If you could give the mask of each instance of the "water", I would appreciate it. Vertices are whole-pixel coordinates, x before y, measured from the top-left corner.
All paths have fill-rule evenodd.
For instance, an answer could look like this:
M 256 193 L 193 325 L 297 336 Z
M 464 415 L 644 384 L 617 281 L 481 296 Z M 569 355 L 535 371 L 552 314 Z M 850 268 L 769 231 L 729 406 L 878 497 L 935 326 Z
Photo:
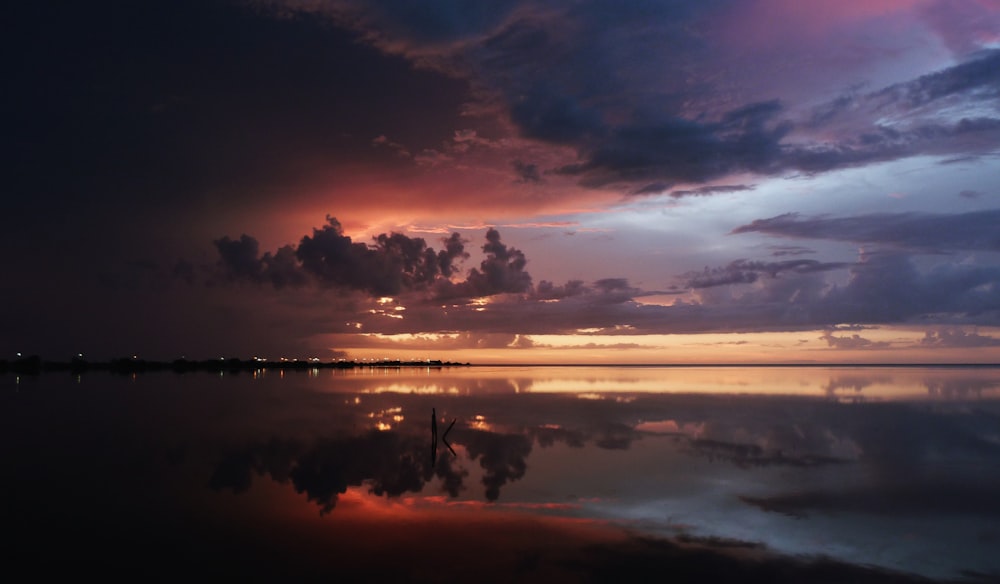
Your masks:
M 811 367 L 464 367 L 288 371 L 230 374 L 189 373 L 0 375 L 4 515 L 6 562 L 45 575 L 62 567 L 115 579 L 168 580 L 205 576 L 262 581 L 319 579 L 452 581 L 463 576 L 489 581 L 616 581 L 641 568 L 670 570 L 674 580 L 752 576 L 762 580 L 815 580 L 818 573 L 849 581 L 879 581 L 911 575 L 940 579 L 1000 577 L 1000 368 Z M 432 444 L 432 410 L 439 440 Z

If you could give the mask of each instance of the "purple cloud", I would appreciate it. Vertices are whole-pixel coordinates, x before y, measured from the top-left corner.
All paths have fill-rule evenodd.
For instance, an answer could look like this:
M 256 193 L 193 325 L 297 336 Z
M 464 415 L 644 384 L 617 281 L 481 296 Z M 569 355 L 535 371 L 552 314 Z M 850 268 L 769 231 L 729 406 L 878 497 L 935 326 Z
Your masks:
M 825 331 L 821 338 L 826 341 L 829 346 L 836 349 L 880 349 L 889 347 L 891 343 L 885 342 L 877 342 L 864 338 L 857 334 L 849 336 L 834 336 L 831 331 Z
M 967 348 L 1000 346 L 1000 338 L 993 337 L 988 335 L 981 335 L 975 332 L 967 332 L 959 328 L 952 329 L 942 329 L 934 331 L 926 331 L 924 338 L 920 342 L 921 346 Z
M 802 217 L 796 213 L 789 213 L 766 219 L 760 219 L 733 229 L 731 234 L 754 233 L 763 233 L 776 236 L 880 244 L 905 249 L 924 251 L 977 250 L 986 251 L 1000 251 L 1000 233 L 995 226 L 1000 225 L 1000 209 L 955 214 L 905 213 L 888 213 L 840 217 L 819 216 L 815 217 Z
M 801 259 L 776 262 L 765 262 L 741 260 L 737 260 L 723 267 L 710 269 L 706 267 L 704 271 L 689 274 L 687 278 L 687 286 L 694 288 L 708 288 L 722 285 L 748 283 L 756 282 L 762 275 L 774 278 L 786 272 L 801 274 L 815 273 L 846 268 L 849 264 L 840 262 L 824 263 L 814 260 Z

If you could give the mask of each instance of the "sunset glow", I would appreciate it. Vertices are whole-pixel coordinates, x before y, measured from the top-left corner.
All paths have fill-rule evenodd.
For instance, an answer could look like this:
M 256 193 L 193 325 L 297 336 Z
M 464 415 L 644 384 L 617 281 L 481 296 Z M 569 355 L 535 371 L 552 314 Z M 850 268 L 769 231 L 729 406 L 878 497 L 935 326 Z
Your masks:
M 1000 142 L 1000 4 L 980 0 L 668 2 L 618 6 L 596 3 L 430 4 L 418 15 L 389 2 L 287 0 L 124 3 L 110 0 L 82 6 L 23 9 L 10 42 L 19 65 L 11 74 L 10 111 L 20 112 L 7 138 L 19 146 L 8 161 L 8 213 L 3 236 L 14 277 L 4 279 L 0 351 L 67 360 L 79 352 L 98 360 L 138 354 L 157 359 L 282 355 L 305 360 L 435 359 L 466 363 L 995 363 L 1000 361 L 1000 196 L 996 183 Z

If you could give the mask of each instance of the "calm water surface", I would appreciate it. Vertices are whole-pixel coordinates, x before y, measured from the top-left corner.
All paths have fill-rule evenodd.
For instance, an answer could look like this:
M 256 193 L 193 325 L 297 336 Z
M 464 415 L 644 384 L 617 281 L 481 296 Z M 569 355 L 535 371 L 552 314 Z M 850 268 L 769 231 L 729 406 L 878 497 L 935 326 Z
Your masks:
M 996 581 L 1000 573 L 1000 368 L 873 368 L 467 367 L 436 369 L 377 369 L 119 375 L 103 374 L 0 375 L 3 469 L 5 563 L 46 576 L 70 567 L 75 573 L 141 581 L 216 578 L 268 581 L 342 580 L 349 581 L 616 581 L 659 570 L 675 581 L 920 581 L 918 576 L 942 580 Z

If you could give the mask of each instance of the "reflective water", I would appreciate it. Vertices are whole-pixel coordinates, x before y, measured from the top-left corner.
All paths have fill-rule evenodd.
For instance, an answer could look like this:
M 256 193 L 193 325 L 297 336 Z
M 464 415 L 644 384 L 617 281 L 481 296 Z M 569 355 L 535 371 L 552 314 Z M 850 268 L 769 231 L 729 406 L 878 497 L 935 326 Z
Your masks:
M 436 369 L 361 369 L 209 374 L 79 375 L 0 376 L 2 439 L 5 563 L 46 575 L 66 567 L 115 579 L 170 580 L 210 576 L 245 580 L 456 581 L 614 581 L 666 569 L 673 580 L 848 581 L 907 581 L 907 574 L 942 579 L 1000 579 L 1000 368 L 846 368 L 469 367 Z

